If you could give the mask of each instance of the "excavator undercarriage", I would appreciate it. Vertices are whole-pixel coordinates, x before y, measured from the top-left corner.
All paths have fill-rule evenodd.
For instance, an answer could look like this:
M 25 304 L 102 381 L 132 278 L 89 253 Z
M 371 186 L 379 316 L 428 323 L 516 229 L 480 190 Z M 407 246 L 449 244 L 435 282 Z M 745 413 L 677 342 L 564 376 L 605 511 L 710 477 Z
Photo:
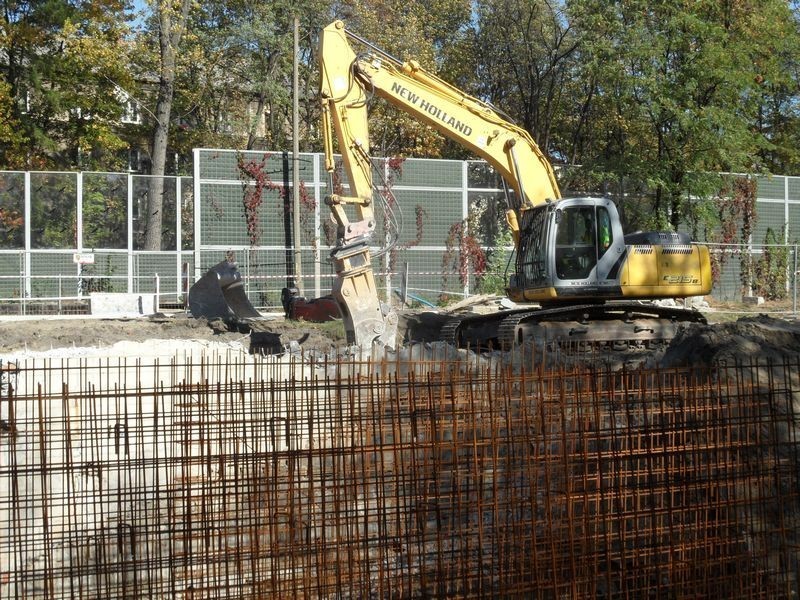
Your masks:
M 681 326 L 691 323 L 705 323 L 706 319 L 700 312 L 683 308 L 636 302 L 610 302 L 564 306 L 515 309 L 488 314 L 457 316 L 451 317 L 442 324 L 437 338 L 456 346 L 477 349 L 508 349 L 528 343 L 550 348 L 564 348 L 576 350 L 605 348 L 616 350 L 634 347 L 658 347 L 669 343 Z

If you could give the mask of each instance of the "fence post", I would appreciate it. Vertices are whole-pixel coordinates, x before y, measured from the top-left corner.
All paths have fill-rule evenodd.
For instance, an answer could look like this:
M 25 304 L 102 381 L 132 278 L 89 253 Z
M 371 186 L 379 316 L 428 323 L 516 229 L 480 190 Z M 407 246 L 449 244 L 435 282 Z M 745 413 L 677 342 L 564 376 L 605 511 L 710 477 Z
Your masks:
M 320 249 L 321 241 L 320 231 L 321 227 L 321 185 L 320 154 L 314 152 L 313 168 L 314 186 L 313 184 L 315 202 L 314 217 L 314 246 L 313 250 L 314 264 L 314 286 L 315 292 L 314 297 L 321 297 L 321 268 L 320 261 L 321 253 Z M 329 194 L 332 192 L 325 190 Z
M 22 314 L 25 314 L 25 299 L 30 298 L 32 294 L 31 275 L 31 217 L 32 213 L 31 204 L 31 175 L 30 171 L 24 171 L 24 257 L 22 275 L 24 279 L 23 283 L 24 287 L 22 291 L 23 298 L 21 304 L 22 310 Z
M 182 184 L 182 177 L 176 173 L 175 180 L 175 185 L 176 221 L 175 225 L 176 229 L 176 256 L 175 254 L 176 261 L 175 265 L 176 281 L 180 282 L 182 273 Z M 180 293 L 180 283 L 176 287 L 176 295 Z
M 798 246 L 795 244 L 793 252 L 793 315 L 797 318 L 797 287 L 798 265 L 798 259 L 797 254 Z
M 462 210 L 463 236 L 469 235 L 469 193 L 468 170 L 468 162 L 462 159 Z M 471 277 L 469 273 L 467 273 L 463 290 L 464 296 L 466 299 L 470 294 L 470 287 Z
M 127 292 L 132 294 L 133 286 L 134 260 L 133 251 L 134 247 L 133 214 L 133 175 L 129 172 L 127 175 L 127 220 L 127 238 L 126 242 L 127 256 Z
M 80 171 L 76 173 L 76 196 L 75 200 L 76 208 L 76 250 L 79 255 L 83 252 L 83 177 L 84 172 Z M 75 268 L 80 281 L 84 266 L 80 261 L 76 261 Z M 83 289 L 80 285 L 77 290 L 77 295 L 78 299 L 83 299 Z
M 193 174 L 194 180 L 193 192 L 194 206 L 194 238 L 193 242 L 194 248 L 194 281 L 198 280 L 201 276 L 201 246 L 202 242 L 201 237 L 201 189 L 202 187 L 200 177 L 200 149 L 196 147 L 193 151 Z

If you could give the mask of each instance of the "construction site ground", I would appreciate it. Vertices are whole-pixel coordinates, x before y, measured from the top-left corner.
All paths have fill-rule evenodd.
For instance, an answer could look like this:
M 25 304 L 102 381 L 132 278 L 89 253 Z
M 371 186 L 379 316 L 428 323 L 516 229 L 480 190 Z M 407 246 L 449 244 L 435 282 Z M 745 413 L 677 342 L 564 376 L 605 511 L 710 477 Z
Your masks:
M 800 495 L 797 482 L 800 399 L 800 322 L 790 317 L 708 312 L 709 324 L 687 326 L 667 347 L 541 352 L 531 361 L 530 346 L 479 355 L 434 341 L 410 343 L 373 361 L 346 349 L 341 322 L 318 324 L 275 319 L 260 321 L 249 334 L 178 312 L 141 319 L 54 318 L 0 320 L 0 361 L 16 361 L 0 391 L 0 489 L 8 490 L 0 508 L 0 597 L 105 598 L 150 597 L 389 597 L 796 598 L 800 576 Z M 413 314 L 402 317 L 400 337 L 423 338 L 443 316 Z M 277 358 L 249 356 L 256 336 L 271 338 Z
M 87 353 L 109 356 L 133 354 L 137 352 L 167 354 L 199 345 L 250 349 L 252 335 L 246 331 L 232 331 L 222 323 L 196 319 L 182 311 L 148 318 L 130 319 L 66 318 L 50 318 L 0 319 L 0 359 L 10 360 L 31 357 L 62 357 Z M 727 311 L 723 313 L 707 312 L 709 325 L 690 325 L 667 347 L 650 350 L 638 348 L 627 352 L 603 353 L 602 359 L 615 363 L 651 366 L 679 366 L 720 361 L 779 360 L 800 358 L 800 322 L 790 316 L 770 316 L 766 314 L 738 314 Z M 276 316 L 260 324 L 259 328 L 275 338 L 278 347 L 306 353 L 334 353 L 346 345 L 342 323 L 334 322 L 320 324 L 287 320 Z M 427 319 L 419 313 L 407 313 L 406 318 L 401 318 L 400 338 L 420 339 L 416 333 L 427 328 Z M 594 361 L 598 356 L 590 354 L 581 358 Z

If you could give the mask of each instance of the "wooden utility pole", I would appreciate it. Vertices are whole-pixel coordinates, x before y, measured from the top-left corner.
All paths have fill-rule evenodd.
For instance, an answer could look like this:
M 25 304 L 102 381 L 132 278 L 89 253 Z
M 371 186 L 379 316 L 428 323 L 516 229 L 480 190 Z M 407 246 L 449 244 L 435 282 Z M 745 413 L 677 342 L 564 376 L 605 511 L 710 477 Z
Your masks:
M 299 156 L 299 18 L 295 15 L 294 20 L 293 81 L 293 149 L 292 172 L 293 218 L 294 270 L 295 286 L 303 293 L 302 278 L 300 215 L 300 180 L 299 173 L 300 169 Z

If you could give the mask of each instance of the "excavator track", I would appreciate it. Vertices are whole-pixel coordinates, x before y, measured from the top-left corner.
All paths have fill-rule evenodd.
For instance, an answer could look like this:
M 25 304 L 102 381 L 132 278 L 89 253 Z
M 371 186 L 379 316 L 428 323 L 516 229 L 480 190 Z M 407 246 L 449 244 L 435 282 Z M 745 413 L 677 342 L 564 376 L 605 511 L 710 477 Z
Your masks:
M 600 348 L 623 350 L 637 346 L 653 347 L 667 344 L 676 334 L 681 325 L 689 323 L 705 323 L 707 319 L 700 313 L 693 310 L 632 302 L 615 302 L 602 304 L 592 304 L 526 309 L 482 315 L 471 315 L 453 318 L 442 327 L 440 339 L 460 347 L 508 349 L 530 342 L 552 348 L 558 347 L 581 351 Z

